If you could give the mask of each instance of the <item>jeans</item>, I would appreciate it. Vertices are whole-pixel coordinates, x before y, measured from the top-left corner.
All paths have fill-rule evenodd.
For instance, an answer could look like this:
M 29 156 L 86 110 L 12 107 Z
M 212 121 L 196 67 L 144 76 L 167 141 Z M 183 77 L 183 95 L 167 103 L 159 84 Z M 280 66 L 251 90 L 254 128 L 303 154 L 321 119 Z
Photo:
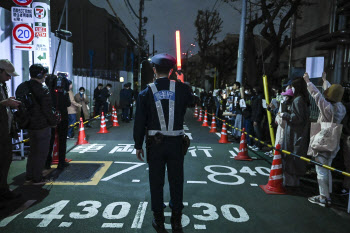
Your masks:
M 246 132 L 250 135 L 252 135 L 254 132 L 253 125 L 251 119 L 247 119 L 243 118 L 243 122 L 244 122 L 243 124 L 245 129 L 245 133 Z M 247 140 L 247 144 L 251 146 L 252 146 L 252 140 L 250 136 L 249 138 L 248 134 L 246 138 Z
M 67 136 L 70 137 L 74 137 L 74 127 L 69 127 L 71 125 L 75 123 L 76 121 L 76 114 L 68 114 L 68 134 Z
M 318 166 L 316 166 L 317 178 L 319 186 L 319 189 L 320 195 L 329 199 L 330 198 L 330 194 L 329 190 L 330 188 L 329 184 L 330 172 L 328 169 Z M 331 166 L 332 162 L 336 155 L 336 153 L 332 156 L 329 158 L 324 157 L 320 155 L 315 158 L 315 161 L 326 165 Z
M 237 114 L 236 117 L 234 125 L 235 128 L 242 129 L 243 122 L 242 121 L 242 114 Z M 240 138 L 241 134 L 242 133 L 238 130 L 234 129 L 232 134 L 235 138 L 236 137 Z

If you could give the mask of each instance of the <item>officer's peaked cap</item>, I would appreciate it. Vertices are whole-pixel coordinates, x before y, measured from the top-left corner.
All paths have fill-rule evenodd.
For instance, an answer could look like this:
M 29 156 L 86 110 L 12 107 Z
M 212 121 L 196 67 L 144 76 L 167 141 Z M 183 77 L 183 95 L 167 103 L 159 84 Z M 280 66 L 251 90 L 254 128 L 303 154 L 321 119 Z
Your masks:
M 172 56 L 168 54 L 164 53 L 162 54 L 158 54 L 152 57 L 151 61 L 152 63 L 162 67 L 173 67 L 176 63 L 176 59 Z

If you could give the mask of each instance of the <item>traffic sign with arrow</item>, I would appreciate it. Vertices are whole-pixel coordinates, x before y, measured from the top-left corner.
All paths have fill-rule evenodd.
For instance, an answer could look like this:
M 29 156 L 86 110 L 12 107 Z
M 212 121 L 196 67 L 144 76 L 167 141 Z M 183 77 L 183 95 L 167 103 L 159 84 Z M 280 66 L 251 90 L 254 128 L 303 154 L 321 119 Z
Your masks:
M 13 45 L 13 49 L 28 51 L 33 51 L 34 49 L 34 47 L 30 45 Z
M 40 55 L 37 57 L 41 62 L 42 59 L 46 59 L 46 53 L 43 53 L 43 57 L 42 55 Z

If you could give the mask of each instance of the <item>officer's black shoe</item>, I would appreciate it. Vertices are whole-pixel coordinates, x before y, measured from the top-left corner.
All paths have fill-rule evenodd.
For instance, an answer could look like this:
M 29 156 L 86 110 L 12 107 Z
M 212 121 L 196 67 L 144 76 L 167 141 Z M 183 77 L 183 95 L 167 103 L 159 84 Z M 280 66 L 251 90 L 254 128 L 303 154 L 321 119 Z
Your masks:
M 171 224 L 173 232 L 179 233 L 183 232 L 182 229 L 181 220 L 182 216 L 182 212 L 172 211 L 171 222 Z
M 63 170 L 70 165 L 68 162 L 62 162 L 64 163 L 59 163 L 57 167 L 58 170 Z
M 169 232 L 165 230 L 164 223 L 165 219 L 164 214 L 164 212 L 153 212 L 154 218 L 152 222 L 152 225 L 155 230 L 159 233 L 167 233 Z

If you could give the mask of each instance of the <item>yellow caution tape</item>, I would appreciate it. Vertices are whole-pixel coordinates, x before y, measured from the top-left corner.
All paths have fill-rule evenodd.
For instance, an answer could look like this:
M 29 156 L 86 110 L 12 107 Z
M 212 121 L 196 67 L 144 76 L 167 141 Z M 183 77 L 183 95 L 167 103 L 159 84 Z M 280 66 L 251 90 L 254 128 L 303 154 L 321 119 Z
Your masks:
M 256 141 L 258 141 L 261 143 L 266 145 L 270 148 L 276 149 L 275 147 L 262 141 L 257 138 L 256 138 L 252 135 L 248 134 L 247 132 L 232 126 L 228 124 L 225 124 L 228 126 L 232 128 L 240 131 L 247 135 L 251 138 L 252 138 Z M 316 165 L 320 166 L 320 165 L 316 163 L 312 160 L 308 158 L 301 156 L 295 155 L 290 152 L 285 150 L 281 150 L 281 152 L 288 155 L 292 155 L 296 157 L 300 158 L 300 159 L 310 163 L 314 163 Z M 350 173 L 345 172 L 329 166 L 324 164 L 321 166 L 332 171 L 335 171 L 341 173 L 342 175 L 350 177 Z M 215 118 L 221 121 L 225 121 L 216 116 L 215 117 Z M 215 114 L 208 113 L 208 115 L 213 115 Z

